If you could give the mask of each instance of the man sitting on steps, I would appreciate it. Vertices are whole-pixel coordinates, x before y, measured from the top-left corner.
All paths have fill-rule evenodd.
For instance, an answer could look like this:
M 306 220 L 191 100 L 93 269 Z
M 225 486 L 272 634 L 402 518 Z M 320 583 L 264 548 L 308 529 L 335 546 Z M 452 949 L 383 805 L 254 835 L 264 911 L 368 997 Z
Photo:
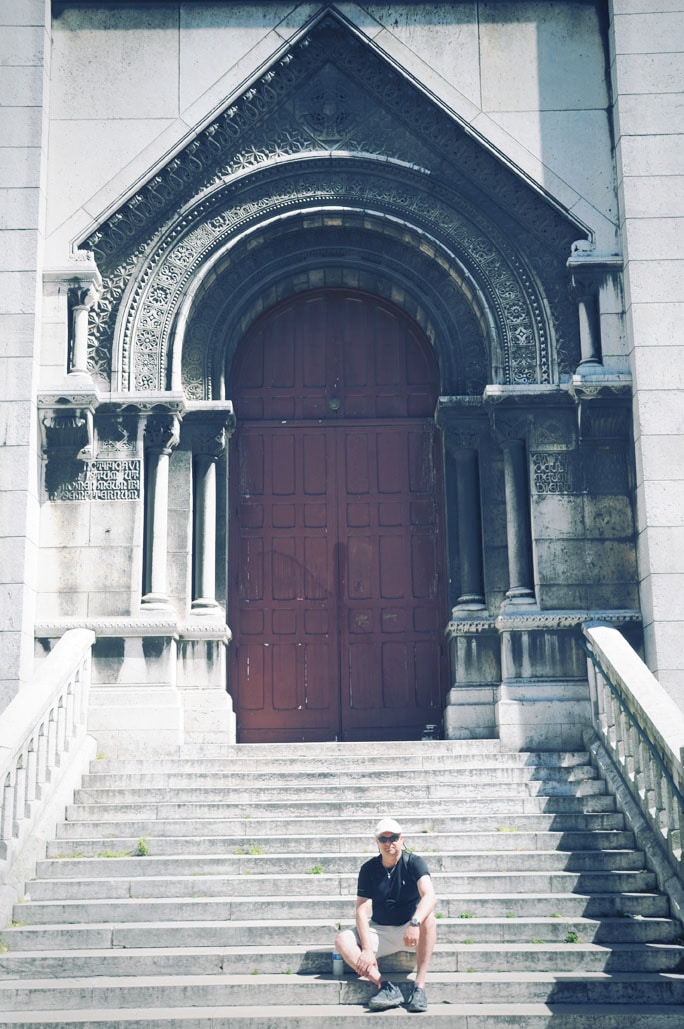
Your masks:
M 382 818 L 375 827 L 375 834 L 379 854 L 362 865 L 358 878 L 356 909 L 356 931 L 344 930 L 337 933 L 335 949 L 360 976 L 365 976 L 378 987 L 378 992 L 369 1000 L 369 1009 L 377 1011 L 397 1007 L 403 1003 L 403 997 L 398 987 L 388 981 L 383 982 L 376 959 L 403 950 L 416 950 L 417 973 L 407 1007 L 410 1012 L 422 1012 L 428 1010 L 424 985 L 436 939 L 435 894 L 426 862 L 417 855 L 404 852 L 404 839 L 401 826 L 392 818 Z

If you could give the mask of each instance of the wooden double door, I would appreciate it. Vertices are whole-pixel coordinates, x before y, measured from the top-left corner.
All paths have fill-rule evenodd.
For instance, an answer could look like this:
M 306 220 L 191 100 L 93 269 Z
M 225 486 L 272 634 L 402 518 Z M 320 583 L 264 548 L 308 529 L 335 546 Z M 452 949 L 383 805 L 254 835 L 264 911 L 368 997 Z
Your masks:
M 237 355 L 232 389 L 238 422 L 231 457 L 231 514 L 229 619 L 233 633 L 229 671 L 241 742 L 312 740 L 406 739 L 419 737 L 425 724 L 439 722 L 443 705 L 445 600 L 441 460 L 432 415 L 437 375 L 429 348 L 414 325 L 384 302 L 348 291 L 303 294 L 269 313 L 253 327 Z

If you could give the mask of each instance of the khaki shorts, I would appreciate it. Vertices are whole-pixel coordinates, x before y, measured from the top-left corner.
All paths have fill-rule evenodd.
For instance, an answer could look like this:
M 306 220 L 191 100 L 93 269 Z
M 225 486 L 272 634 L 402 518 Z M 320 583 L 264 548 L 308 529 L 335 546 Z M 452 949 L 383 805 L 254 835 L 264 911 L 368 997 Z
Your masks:
M 401 925 L 385 925 L 377 924 L 371 919 L 369 923 L 371 946 L 377 958 L 383 957 L 404 950 L 409 950 L 403 941 L 408 922 Z M 358 941 L 358 933 L 354 930 Z

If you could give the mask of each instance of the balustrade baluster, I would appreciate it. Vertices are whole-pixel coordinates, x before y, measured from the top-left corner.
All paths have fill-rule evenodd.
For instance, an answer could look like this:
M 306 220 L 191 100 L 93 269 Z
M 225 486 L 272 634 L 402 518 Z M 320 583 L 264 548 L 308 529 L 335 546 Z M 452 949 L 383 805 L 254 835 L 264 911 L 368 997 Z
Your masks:
M 7 856 L 8 848 L 8 842 L 12 835 L 13 808 L 14 800 L 14 785 L 11 772 L 8 772 L 5 778 L 2 794 L 2 818 L 0 827 L 2 846 L 2 854 L 3 858 Z
M 37 731 L 37 761 L 36 784 L 36 794 L 39 799 L 42 796 L 43 788 L 48 779 L 47 763 L 48 759 L 48 739 L 45 727 L 45 723 L 41 722 Z
M 46 782 L 51 782 L 53 778 L 53 770 L 57 765 L 57 726 L 55 710 L 53 706 L 48 714 L 47 727 L 47 749 L 46 772 Z
M 60 696 L 57 707 L 57 741 L 55 759 L 56 766 L 59 766 L 62 762 L 62 756 L 64 753 L 67 745 L 66 728 L 66 710 L 64 704 L 64 697 Z
M 11 830 L 13 837 L 18 837 L 20 833 L 20 824 L 26 817 L 26 775 L 24 754 L 21 754 L 17 761 L 15 775 L 15 784 L 13 794 L 13 813 Z
M 65 746 L 66 750 L 71 749 L 72 742 L 76 736 L 76 726 L 75 709 L 73 687 L 73 679 L 67 685 L 66 693 L 65 714 Z
M 30 739 L 28 744 L 27 753 L 26 782 L 26 801 L 27 805 L 31 805 L 35 800 L 37 796 L 37 763 L 36 738 L 34 734 Z

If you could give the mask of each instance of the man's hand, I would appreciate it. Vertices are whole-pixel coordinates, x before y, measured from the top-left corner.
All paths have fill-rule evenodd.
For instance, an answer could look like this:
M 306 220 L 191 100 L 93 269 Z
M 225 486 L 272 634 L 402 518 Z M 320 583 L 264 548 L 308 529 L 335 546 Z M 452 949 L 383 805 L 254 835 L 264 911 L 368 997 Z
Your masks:
M 418 946 L 420 934 L 420 928 L 416 926 L 407 925 L 404 934 L 403 941 L 406 947 L 412 949 Z
M 356 964 L 356 970 L 359 975 L 364 976 L 368 974 L 369 970 L 375 966 L 376 962 L 374 951 L 371 949 L 363 949 L 360 954 Z

